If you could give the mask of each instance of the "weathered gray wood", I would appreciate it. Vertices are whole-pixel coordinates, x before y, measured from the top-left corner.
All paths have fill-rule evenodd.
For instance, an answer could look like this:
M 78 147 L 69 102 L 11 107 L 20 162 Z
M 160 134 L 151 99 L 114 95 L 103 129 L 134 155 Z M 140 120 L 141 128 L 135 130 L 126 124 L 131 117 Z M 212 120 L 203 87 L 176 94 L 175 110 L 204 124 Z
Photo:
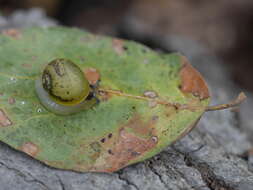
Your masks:
M 53 190 L 119 190 L 163 190 L 167 189 L 176 190 L 182 189 L 189 190 L 195 189 L 200 190 L 225 189 L 240 190 L 253 190 L 253 173 L 249 169 L 247 161 L 240 156 L 252 146 L 247 136 L 250 132 L 250 127 L 242 127 L 245 123 L 239 113 L 228 111 L 220 111 L 218 112 L 206 113 L 196 128 L 188 135 L 153 158 L 145 162 L 128 167 L 116 173 L 110 174 L 79 173 L 54 169 L 46 166 L 24 154 L 16 151 L 1 142 L 0 147 L 0 190 L 14 189 L 17 190 L 36 190 L 40 189 Z M 179 50 L 187 54 L 191 61 L 203 74 L 207 79 L 212 91 L 213 103 L 219 103 L 228 101 L 233 96 L 239 91 L 229 82 L 229 78 L 219 64 L 219 62 L 215 57 L 204 51 L 204 49 L 192 42 L 187 42 L 179 38 L 167 38 L 163 43 L 164 47 Z M 13 26 L 21 26 L 24 20 L 20 19 L 18 25 L 12 20 L 6 20 L 6 24 L 2 24 L 2 28 Z M 41 25 L 45 26 L 52 22 L 41 16 Z M 30 13 L 22 13 L 24 19 Z M 249 118 L 244 117 L 245 121 Z

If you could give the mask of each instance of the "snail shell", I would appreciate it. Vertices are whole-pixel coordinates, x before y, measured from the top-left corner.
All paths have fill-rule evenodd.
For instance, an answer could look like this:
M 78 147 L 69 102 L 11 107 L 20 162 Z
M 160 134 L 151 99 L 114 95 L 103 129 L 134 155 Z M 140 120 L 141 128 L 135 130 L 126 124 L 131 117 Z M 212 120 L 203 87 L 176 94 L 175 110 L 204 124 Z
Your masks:
M 90 87 L 89 83 L 81 69 L 71 61 L 66 59 L 55 59 L 48 64 L 45 68 L 40 78 L 36 80 L 35 88 L 38 96 L 42 104 L 50 111 L 56 114 L 65 115 L 72 114 L 91 107 L 98 101 L 94 95 L 94 93 Z

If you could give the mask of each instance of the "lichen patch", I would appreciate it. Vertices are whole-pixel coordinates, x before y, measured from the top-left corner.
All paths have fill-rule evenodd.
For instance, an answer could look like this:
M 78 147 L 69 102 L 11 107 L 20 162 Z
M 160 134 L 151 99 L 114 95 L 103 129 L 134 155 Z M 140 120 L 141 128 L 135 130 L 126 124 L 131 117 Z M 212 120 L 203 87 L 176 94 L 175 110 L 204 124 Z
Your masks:
M 151 98 L 156 98 L 158 96 L 156 92 L 152 91 L 145 91 L 143 95 L 146 97 Z
M 11 121 L 2 109 L 0 109 L 0 126 L 3 127 L 8 127 L 12 125 L 12 122 Z

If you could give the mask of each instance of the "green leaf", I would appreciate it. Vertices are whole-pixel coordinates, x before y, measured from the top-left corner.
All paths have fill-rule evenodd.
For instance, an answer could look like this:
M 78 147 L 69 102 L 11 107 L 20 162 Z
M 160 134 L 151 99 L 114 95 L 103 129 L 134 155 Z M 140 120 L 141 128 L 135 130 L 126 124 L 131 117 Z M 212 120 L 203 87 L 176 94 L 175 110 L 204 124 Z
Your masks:
M 78 171 L 93 171 L 112 172 L 131 164 L 142 161 L 153 156 L 190 131 L 204 112 L 209 102 L 209 94 L 206 84 L 198 72 L 192 68 L 184 57 L 178 54 L 172 54 L 166 55 L 155 52 L 144 46 L 134 42 L 93 35 L 76 29 L 70 29 L 61 27 L 43 29 L 39 28 L 5 31 L 0 37 L 0 140 L 21 151 L 53 167 Z M 73 61 L 85 72 L 90 70 L 95 71 L 89 78 L 90 83 L 94 82 L 94 77 L 100 76 L 100 81 L 98 89 L 98 96 L 100 103 L 92 108 L 72 115 L 64 116 L 57 115 L 46 110 L 40 103 L 35 91 L 35 80 L 42 72 L 46 64 L 56 58 L 66 58 Z

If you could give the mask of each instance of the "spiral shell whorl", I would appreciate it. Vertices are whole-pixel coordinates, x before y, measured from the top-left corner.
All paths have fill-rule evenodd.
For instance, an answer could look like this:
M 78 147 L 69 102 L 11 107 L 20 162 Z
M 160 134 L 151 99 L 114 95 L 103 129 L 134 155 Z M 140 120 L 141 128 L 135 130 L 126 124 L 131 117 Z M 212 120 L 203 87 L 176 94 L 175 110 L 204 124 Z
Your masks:
M 41 76 L 36 80 L 35 87 L 36 92 L 39 99 L 42 105 L 49 111 L 56 114 L 61 115 L 68 115 L 79 112 L 83 110 L 87 110 L 99 102 L 99 101 L 95 96 L 95 87 L 91 88 L 89 83 L 81 69 L 71 61 L 66 59 L 55 59 L 48 64 L 45 68 Z
M 88 81 L 79 67 L 69 60 L 63 59 L 55 59 L 46 66 L 43 72 L 42 77 L 42 83 L 43 87 L 52 97 L 57 103 L 62 104 L 67 104 L 74 105 L 81 102 L 82 101 L 87 97 L 90 91 L 90 89 Z

